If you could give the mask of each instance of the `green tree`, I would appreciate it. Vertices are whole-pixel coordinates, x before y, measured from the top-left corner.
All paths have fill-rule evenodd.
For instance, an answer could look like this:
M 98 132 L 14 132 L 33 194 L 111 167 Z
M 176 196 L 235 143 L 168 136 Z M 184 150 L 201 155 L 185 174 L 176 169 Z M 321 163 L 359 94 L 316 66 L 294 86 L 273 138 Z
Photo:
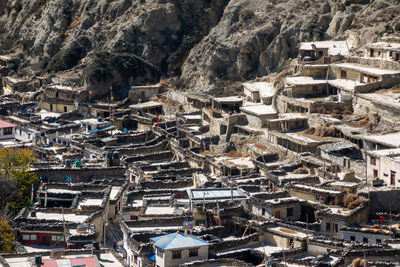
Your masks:
M 13 230 L 5 218 L 3 217 L 4 218 L 0 218 L 0 253 L 12 253 L 14 250 L 14 239 L 15 239 Z
M 8 196 L 2 205 L 5 205 L 6 209 L 8 209 L 17 212 L 22 208 L 29 205 L 30 203 L 31 190 L 32 184 L 38 184 L 38 177 L 33 173 L 29 172 L 29 167 L 35 160 L 32 150 L 25 149 L 0 148 L 0 183 L 2 183 L 1 189 L 2 187 L 6 190 L 0 194 L 8 194 Z

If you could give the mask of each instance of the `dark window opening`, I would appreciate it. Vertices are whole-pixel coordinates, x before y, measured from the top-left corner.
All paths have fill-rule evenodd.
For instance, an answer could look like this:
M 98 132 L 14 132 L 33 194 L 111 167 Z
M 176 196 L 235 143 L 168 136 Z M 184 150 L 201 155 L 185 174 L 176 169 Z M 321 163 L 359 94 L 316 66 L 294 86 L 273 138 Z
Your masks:
M 293 213 L 294 209 L 292 208 L 287 208 L 287 217 L 289 217 L 293 216 Z
M 157 249 L 157 256 L 161 258 L 163 258 L 164 251 L 158 248 Z
M 11 135 L 13 130 L 13 128 L 11 127 L 7 127 L 3 129 L 3 135 Z
M 341 79 L 346 79 L 347 77 L 347 72 L 345 70 L 341 70 Z
M 189 249 L 189 257 L 197 257 L 198 255 L 198 249 L 196 248 L 194 249 Z
M 172 259 L 180 259 L 181 257 L 181 251 L 179 250 L 175 250 L 177 251 L 172 251 Z
M 334 229 L 335 233 L 338 233 L 338 224 L 334 224 Z
M 326 223 L 326 232 L 330 232 L 331 227 L 330 223 Z
M 391 185 L 395 185 L 395 180 L 396 172 L 392 171 L 391 170 L 390 177 L 390 183 Z

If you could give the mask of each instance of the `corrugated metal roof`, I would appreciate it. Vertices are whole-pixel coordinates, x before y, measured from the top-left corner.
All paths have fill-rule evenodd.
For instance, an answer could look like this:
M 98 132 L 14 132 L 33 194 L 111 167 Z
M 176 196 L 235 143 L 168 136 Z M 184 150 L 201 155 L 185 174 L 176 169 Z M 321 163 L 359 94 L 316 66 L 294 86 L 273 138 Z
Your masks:
M 18 125 L 8 122 L 9 121 L 0 120 L 0 128 L 15 127 Z
M 88 257 L 67 258 L 61 259 L 43 259 L 43 267 L 58 267 L 77 266 L 95 267 L 99 266 L 95 257 L 94 256 L 90 256 Z
M 159 248 L 164 250 L 167 249 L 175 249 L 186 248 L 204 246 L 209 245 L 209 243 L 196 236 L 186 234 L 182 233 L 174 233 L 166 235 L 152 238 L 151 237 L 151 241 L 153 241 L 155 246 Z

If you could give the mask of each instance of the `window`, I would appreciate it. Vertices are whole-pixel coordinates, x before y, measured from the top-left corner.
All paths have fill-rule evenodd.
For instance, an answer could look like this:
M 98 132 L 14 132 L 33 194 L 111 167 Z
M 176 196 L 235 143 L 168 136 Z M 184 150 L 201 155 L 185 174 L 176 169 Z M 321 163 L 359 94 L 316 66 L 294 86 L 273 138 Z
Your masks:
M 164 251 L 162 249 L 158 248 L 157 249 L 157 256 L 161 258 L 163 258 Z
M 262 215 L 265 215 L 266 210 L 264 209 L 266 208 L 262 208 Z
M 338 224 L 335 223 L 334 225 L 334 229 L 335 233 L 338 233 Z
M 350 240 L 353 241 L 355 241 L 355 236 L 350 236 Z
M 26 235 L 24 234 L 23 236 L 23 240 L 30 240 L 30 235 Z
M 326 232 L 330 232 L 331 227 L 330 223 L 327 222 L 326 225 Z
M 293 248 L 294 244 L 294 240 L 295 239 L 291 238 L 289 240 L 288 246 L 291 248 Z
M 370 164 L 374 166 L 376 166 L 376 158 L 372 157 L 370 159 Z
M 365 238 L 363 238 L 363 243 L 368 243 L 368 238 L 363 237 Z
M 30 235 L 30 240 L 37 240 L 37 236 L 35 235 Z
M 347 72 L 345 70 L 341 70 L 341 79 L 346 79 L 347 77 Z
M 373 176 L 374 178 L 378 177 L 378 171 L 379 170 L 375 169 L 373 171 Z
M 390 173 L 390 183 L 391 185 L 395 185 L 395 180 L 396 172 L 392 171 Z
M 52 241 L 56 241 L 63 240 L 63 237 L 61 236 L 52 235 L 51 237 Z
M 174 250 L 176 251 L 172 251 L 172 259 L 180 259 L 181 257 L 181 251 L 179 250 Z
M 381 239 L 376 239 L 376 243 L 378 244 L 382 243 Z
M 67 106 L 64 106 L 64 112 L 67 112 Z
M 276 210 L 274 213 L 274 216 L 279 219 L 280 219 L 280 210 Z
M 198 255 L 198 249 L 196 248 L 192 249 L 189 249 L 189 257 L 197 257 Z
M 59 96 L 58 90 L 56 93 L 56 98 L 60 97 Z
M 291 208 L 287 208 L 287 217 L 292 217 L 293 215 L 293 207 Z
M 13 130 L 13 128 L 11 127 L 5 127 L 7 128 L 3 128 L 3 135 L 11 135 Z

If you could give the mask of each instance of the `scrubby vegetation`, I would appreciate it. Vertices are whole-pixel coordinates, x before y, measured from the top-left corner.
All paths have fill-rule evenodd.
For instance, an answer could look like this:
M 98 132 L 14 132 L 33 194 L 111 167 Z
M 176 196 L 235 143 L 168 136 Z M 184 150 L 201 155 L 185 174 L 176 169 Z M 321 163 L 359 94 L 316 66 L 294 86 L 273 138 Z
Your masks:
M 100 51 L 96 53 L 89 64 L 86 67 L 83 72 L 89 81 L 102 81 L 113 80 L 117 77 L 129 78 L 130 77 L 136 78 L 137 77 L 144 77 L 148 76 L 154 78 L 158 81 L 160 75 L 158 70 L 153 66 L 145 62 L 141 59 L 133 54 L 123 53 L 113 53 L 106 51 Z M 149 75 L 146 73 L 149 72 Z
M 31 204 L 31 198 L 30 200 L 32 184 L 37 184 L 38 180 L 37 176 L 33 173 L 29 172 L 29 168 L 35 159 L 31 150 L 24 149 L 0 148 L 0 209 L 7 212 L 16 213 L 22 208 Z
M 13 231 L 11 227 L 5 218 L 3 217 L 4 218 L 0 218 L 0 253 L 12 253 L 14 250 L 14 239 L 15 239 Z
M 349 209 L 353 209 L 357 207 L 363 203 L 364 203 L 366 199 L 363 197 L 356 194 L 354 194 L 347 192 L 344 197 L 343 200 L 344 207 Z

